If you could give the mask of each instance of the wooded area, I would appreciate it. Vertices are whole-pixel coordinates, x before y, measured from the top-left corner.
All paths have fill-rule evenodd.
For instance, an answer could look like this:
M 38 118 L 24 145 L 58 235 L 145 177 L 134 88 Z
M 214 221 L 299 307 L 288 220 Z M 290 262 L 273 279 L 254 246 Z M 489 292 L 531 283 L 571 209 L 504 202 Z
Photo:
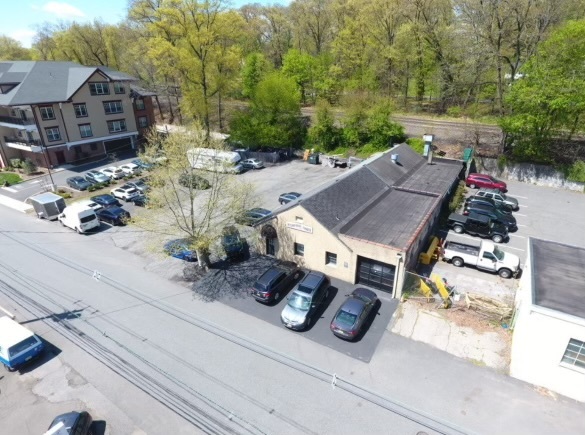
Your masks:
M 364 113 L 381 106 L 386 114 L 397 110 L 479 118 L 489 116 L 498 121 L 507 135 L 502 148 L 510 158 L 539 162 L 572 161 L 584 153 L 573 140 L 585 131 L 582 118 L 585 102 L 585 20 L 585 0 L 294 0 L 288 7 L 251 4 L 234 11 L 224 0 L 131 0 L 126 21 L 113 25 L 101 22 L 40 25 L 30 51 L 7 37 L 0 38 L 0 59 L 70 60 L 86 65 L 105 65 L 140 78 L 144 86 L 156 92 L 167 123 L 197 120 L 206 128 L 232 132 L 244 145 L 271 143 L 299 147 L 319 136 L 306 129 L 299 110 L 301 105 L 323 104 Z M 362 147 L 370 143 L 342 141 L 341 145 Z M 233 116 L 234 106 L 247 108 Z M 234 100 L 248 100 L 246 104 L 233 105 Z M 332 135 L 331 126 L 320 126 Z M 310 145 L 322 143 L 323 136 Z M 341 120 L 342 129 L 350 122 Z M 321 119 L 330 122 L 322 111 Z M 265 133 L 255 133 L 262 126 Z M 564 158 L 568 148 L 571 158 Z

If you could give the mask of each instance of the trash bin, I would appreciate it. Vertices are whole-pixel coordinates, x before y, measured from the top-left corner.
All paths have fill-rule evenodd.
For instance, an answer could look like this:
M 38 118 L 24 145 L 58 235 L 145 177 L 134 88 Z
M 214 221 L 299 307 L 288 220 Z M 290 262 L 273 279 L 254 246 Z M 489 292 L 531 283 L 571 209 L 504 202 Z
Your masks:
M 317 165 L 318 163 L 319 165 L 319 154 L 312 154 L 309 156 L 308 163 Z

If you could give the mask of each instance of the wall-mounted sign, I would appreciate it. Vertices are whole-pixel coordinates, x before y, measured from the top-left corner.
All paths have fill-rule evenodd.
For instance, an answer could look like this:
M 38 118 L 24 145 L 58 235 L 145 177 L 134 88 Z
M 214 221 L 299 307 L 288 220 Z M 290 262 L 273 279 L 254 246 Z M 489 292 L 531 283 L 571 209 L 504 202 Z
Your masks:
M 312 227 L 296 222 L 287 222 L 286 224 L 287 228 L 304 232 L 308 233 L 312 233 L 313 231 Z

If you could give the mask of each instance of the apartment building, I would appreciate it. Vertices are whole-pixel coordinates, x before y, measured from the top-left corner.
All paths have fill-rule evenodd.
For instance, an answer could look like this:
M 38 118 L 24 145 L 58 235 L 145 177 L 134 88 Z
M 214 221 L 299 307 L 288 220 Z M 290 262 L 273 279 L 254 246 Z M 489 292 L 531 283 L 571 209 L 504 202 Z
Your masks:
M 69 163 L 78 163 L 98 156 L 137 148 L 139 137 L 155 123 L 152 99 L 153 94 L 135 86 L 137 79 L 106 67 L 89 67 L 70 62 L 24 61 L 0 61 L 0 167 L 8 166 L 11 158 L 25 159 L 29 158 L 39 166 L 57 166 Z

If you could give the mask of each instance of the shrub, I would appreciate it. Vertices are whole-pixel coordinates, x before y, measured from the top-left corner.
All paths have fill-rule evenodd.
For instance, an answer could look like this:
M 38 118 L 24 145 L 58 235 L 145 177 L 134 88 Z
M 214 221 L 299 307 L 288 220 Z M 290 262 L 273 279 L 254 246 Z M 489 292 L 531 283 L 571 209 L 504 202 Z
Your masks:
M 580 160 L 575 162 L 568 168 L 567 175 L 567 179 L 570 181 L 581 182 L 585 182 L 585 162 Z
M 95 185 L 91 185 L 88 187 L 88 191 L 91 192 L 95 191 L 97 188 L 97 186 Z
M 424 151 L 424 140 L 421 138 L 407 138 L 406 142 L 414 151 L 422 155 Z
M 462 108 L 460 107 L 454 106 L 456 107 L 451 107 L 447 109 L 447 115 L 451 117 L 461 117 L 463 112 Z
M 361 158 L 367 158 L 376 153 L 389 149 L 385 146 L 377 146 L 373 144 L 366 144 L 366 145 L 360 148 L 357 152 L 357 156 Z
M 69 199 L 73 196 L 68 192 L 66 192 L 61 189 L 57 192 L 57 196 L 58 195 L 65 199 Z
M 37 166 L 29 157 L 22 162 L 21 166 L 25 173 L 25 174 L 29 175 L 37 171 Z
M 22 160 L 17 158 L 12 158 L 14 159 L 10 159 L 10 166 L 14 168 L 21 168 L 22 162 Z
M 449 212 L 452 213 L 458 210 L 463 203 L 465 199 L 466 187 L 464 181 L 460 181 L 457 188 L 455 193 L 449 203 Z

